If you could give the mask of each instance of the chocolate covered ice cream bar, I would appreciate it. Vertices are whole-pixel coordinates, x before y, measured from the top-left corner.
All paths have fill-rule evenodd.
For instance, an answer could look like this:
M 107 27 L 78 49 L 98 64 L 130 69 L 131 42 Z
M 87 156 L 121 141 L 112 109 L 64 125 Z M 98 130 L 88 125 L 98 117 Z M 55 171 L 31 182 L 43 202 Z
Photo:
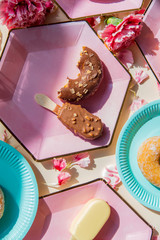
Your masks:
M 56 114 L 58 119 L 70 130 L 76 135 L 77 135 L 85 139 L 92 140 L 93 140 L 101 136 L 103 129 L 103 125 L 101 119 L 87 111 L 85 108 L 83 108 L 79 105 L 72 104 L 67 102 L 60 106 L 54 103 L 51 99 L 46 96 L 42 94 L 36 94 L 35 97 L 36 102 L 45 108 L 49 109 L 51 111 Z

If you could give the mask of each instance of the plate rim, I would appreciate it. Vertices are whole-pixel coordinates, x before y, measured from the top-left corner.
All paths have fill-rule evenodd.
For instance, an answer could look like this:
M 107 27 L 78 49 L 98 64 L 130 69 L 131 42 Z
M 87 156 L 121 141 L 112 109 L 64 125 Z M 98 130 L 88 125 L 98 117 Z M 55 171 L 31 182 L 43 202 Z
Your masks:
M 113 131 L 112 135 L 108 143 L 102 146 L 95 146 L 95 147 L 90 149 L 87 148 L 79 151 L 75 151 L 63 154 L 63 153 L 58 155 L 54 155 L 50 157 L 40 158 L 36 157 L 25 145 L 14 132 L 14 131 L 10 129 L 10 125 L 9 127 L 5 120 L 3 120 L 3 117 L 0 117 L 0 121 L 16 139 L 25 149 L 32 157 L 35 161 L 40 162 L 47 161 L 53 158 L 54 157 L 59 158 L 57 157 L 68 156 L 75 154 L 80 153 L 84 151 L 90 151 L 98 149 L 102 149 L 111 145 L 116 127 L 119 119 L 122 108 L 124 104 L 125 98 L 126 98 L 129 87 L 132 77 L 130 73 L 127 69 L 112 52 L 110 52 L 116 60 L 118 65 L 119 64 L 120 64 L 125 73 L 128 74 L 128 78 L 125 79 L 126 83 L 126 91 L 124 94 L 122 103 L 118 113 L 117 118 Z M 73 22 L 64 21 L 62 22 L 45 24 L 38 26 L 32 26 L 28 28 L 35 28 L 49 26 L 63 24 L 70 24 L 75 23 Z M 98 37 L 98 36 L 95 30 L 92 28 L 91 27 L 87 21 L 83 19 L 84 20 L 79 20 L 75 21 L 76 23 L 80 23 L 87 24 L 91 31 L 95 34 L 99 41 L 101 41 L 102 44 L 105 45 L 104 41 Z M 7 41 L 2 53 L 1 57 L 1 59 L 3 55 L 9 39 L 9 37 L 13 31 L 21 30 L 21 28 L 16 28 L 18 29 L 11 29 L 9 33 Z M 107 47 L 106 50 L 107 52 Z
M 147 203 L 136 195 L 129 186 L 126 180 L 121 171 L 121 164 L 119 158 L 119 154 L 121 149 L 120 144 L 121 146 L 121 142 L 126 131 L 128 131 L 127 128 L 128 126 L 136 117 L 147 109 L 147 110 L 151 107 L 157 104 L 158 105 L 160 105 L 160 99 L 152 101 L 151 102 L 143 106 L 135 112 L 132 115 L 126 122 L 122 128 L 117 141 L 116 148 L 116 161 L 118 172 L 123 183 L 126 188 L 131 195 L 140 203 L 146 207 L 150 209 L 154 210 L 158 212 L 160 212 L 160 207 L 152 206 L 148 203 Z M 142 187 L 140 188 L 145 190 L 144 187 L 140 186 Z M 136 183 L 135 179 L 134 177 L 134 180 Z M 126 165 L 129 166 L 129 164 Z M 137 182 L 139 183 L 138 180 Z M 160 109 L 160 106 L 159 107 Z
M 19 239 L 24 238 L 27 233 L 32 225 L 36 215 L 38 207 L 39 198 L 39 194 L 37 181 L 34 173 L 30 165 L 26 159 L 19 151 L 9 144 L 8 143 L 1 140 L 0 141 L 0 146 L 4 147 L 6 151 L 8 149 L 13 155 L 17 157 L 25 170 L 27 169 L 27 173 L 29 173 L 30 179 L 32 182 L 32 186 L 34 189 L 34 196 L 35 196 L 33 200 L 32 200 L 34 207 L 33 205 L 33 210 L 31 214 L 30 213 L 30 217 L 27 221 L 27 227 L 25 223 L 25 227 L 26 226 L 23 232 L 16 232 L 16 236 L 18 240 Z M 18 218 L 14 225 L 8 233 L 7 231 L 7 235 L 3 236 L 2 240 L 3 239 L 8 239 L 13 236 L 10 236 L 10 233 L 14 228 L 18 221 Z M 26 180 L 28 178 L 27 176 Z M 3 185 L 2 188 L 3 190 Z
M 121 199 L 124 204 L 127 205 L 128 208 L 130 208 L 130 210 L 134 212 L 138 218 L 139 218 L 150 228 L 151 232 L 150 240 L 151 240 L 153 235 L 154 229 L 138 212 L 127 202 L 128 201 L 124 199 L 123 196 L 122 196 L 114 189 L 110 186 L 104 178 L 100 177 L 96 178 L 92 180 L 78 184 L 62 189 L 56 192 L 54 192 L 43 195 L 40 196 L 39 199 L 43 199 L 49 197 L 53 197 L 54 195 L 58 195 L 64 192 L 69 192 L 67 191 L 73 190 L 77 188 L 78 188 L 94 183 L 99 182 L 103 182 L 106 186 L 107 187 L 115 194 L 116 194 L 117 197 Z
M 57 1 L 58 0 L 55 0 L 55 2 L 57 5 L 69 20 L 72 21 L 77 20 L 75 21 L 80 20 L 81 20 L 85 18 L 87 18 L 98 17 L 99 15 L 103 16 L 107 16 L 108 14 L 108 16 L 117 14 L 122 13 L 125 11 L 131 12 L 136 11 L 138 11 L 143 7 L 144 3 L 145 0 L 142 0 L 140 6 L 136 8 L 128 9 L 114 11 L 98 14 L 99 13 L 92 15 L 93 14 L 89 15 L 78 17 L 73 18 L 68 15 L 68 14 L 61 6 Z

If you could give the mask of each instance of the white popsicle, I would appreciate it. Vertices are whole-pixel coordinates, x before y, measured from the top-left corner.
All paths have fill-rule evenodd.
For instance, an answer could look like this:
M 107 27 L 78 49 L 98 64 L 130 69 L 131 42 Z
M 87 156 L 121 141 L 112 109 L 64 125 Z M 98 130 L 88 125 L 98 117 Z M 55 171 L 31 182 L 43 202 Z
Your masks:
M 95 238 L 95 237 L 101 229 L 108 219 L 110 215 L 110 207 L 104 200 L 98 199 L 93 199 L 89 201 L 88 201 L 77 215 L 72 222 L 70 229 L 70 233 L 72 234 L 72 240 L 74 239 L 77 240 L 91 240 Z

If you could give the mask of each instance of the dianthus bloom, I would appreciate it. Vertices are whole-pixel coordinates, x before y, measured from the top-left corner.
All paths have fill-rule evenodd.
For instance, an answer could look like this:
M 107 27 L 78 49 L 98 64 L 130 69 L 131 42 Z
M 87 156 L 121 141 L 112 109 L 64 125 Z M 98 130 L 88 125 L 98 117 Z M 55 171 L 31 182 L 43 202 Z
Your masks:
M 117 52 L 124 48 L 126 48 L 130 46 L 131 44 L 140 33 L 142 28 L 142 24 L 143 14 L 139 14 L 141 13 L 137 14 L 131 14 L 126 17 L 117 25 L 110 24 L 106 25 L 104 29 L 101 33 L 100 35 L 107 45 L 110 51 Z
M 0 2 L 0 19 L 4 25 L 5 24 L 9 29 L 16 28 L 22 28 L 31 26 L 35 25 L 39 25 L 43 23 L 45 19 L 46 14 L 51 12 L 53 10 L 54 6 L 53 2 L 50 0 L 3 0 L 1 1 Z

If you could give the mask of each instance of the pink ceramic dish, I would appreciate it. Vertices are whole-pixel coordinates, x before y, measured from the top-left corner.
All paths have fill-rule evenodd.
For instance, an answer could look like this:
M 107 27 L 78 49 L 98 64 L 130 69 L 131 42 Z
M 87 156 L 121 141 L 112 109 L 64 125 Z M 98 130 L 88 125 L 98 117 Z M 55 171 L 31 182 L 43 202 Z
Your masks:
M 129 207 L 119 196 L 112 188 L 108 186 L 104 180 L 100 179 L 96 179 L 96 180 L 68 189 L 62 191 L 39 199 L 39 204 L 37 214 L 34 222 L 30 230 L 26 236 L 24 240 L 31 240 L 34 235 L 34 240 L 40 240 L 38 239 L 48 240 L 52 239 L 61 240 L 66 240 L 70 239 L 69 227 L 73 219 L 81 209 L 85 203 L 89 200 L 93 198 L 99 198 L 104 200 L 110 205 L 111 209 L 111 213 L 110 217 L 106 223 L 96 237 L 95 240 L 119 240 L 123 239 L 130 240 L 150 240 L 152 236 L 152 228 Z
M 135 0 L 137 1 L 129 0 L 57 0 L 58 5 L 59 5 L 69 18 L 73 19 L 86 17 L 109 13 L 113 12 L 117 12 L 129 10 L 133 10 L 141 8 L 143 1 L 144 0 Z
M 106 47 L 96 34 L 85 21 L 80 21 L 76 22 L 68 22 L 24 29 L 11 30 L 9 38 L 1 59 L 0 66 L 1 85 L 0 92 L 0 118 L 21 143 L 32 155 L 37 160 L 42 160 L 57 156 L 64 155 L 109 145 L 111 140 L 130 79 L 130 75 L 128 73 L 112 54 L 108 51 Z M 96 94 L 81 103 L 86 109 L 101 118 L 104 125 L 103 135 L 99 139 L 91 141 L 86 141 L 75 135 L 71 132 L 58 120 L 56 115 L 41 107 L 35 102 L 34 97 L 36 93 L 42 93 L 50 97 L 55 102 L 61 106 L 62 102 L 58 99 L 57 90 L 66 83 L 66 77 L 75 78 L 79 72 L 76 65 L 80 57 L 82 46 L 87 46 L 93 49 L 97 53 L 104 64 L 104 78 Z
M 159 82 L 160 82 L 160 63 L 159 65 L 160 59 L 160 11 L 160 1 L 158 0 L 152 0 L 147 10 L 144 18 L 144 22 L 141 34 L 140 35 L 137 39 L 137 42 L 149 65 Z

